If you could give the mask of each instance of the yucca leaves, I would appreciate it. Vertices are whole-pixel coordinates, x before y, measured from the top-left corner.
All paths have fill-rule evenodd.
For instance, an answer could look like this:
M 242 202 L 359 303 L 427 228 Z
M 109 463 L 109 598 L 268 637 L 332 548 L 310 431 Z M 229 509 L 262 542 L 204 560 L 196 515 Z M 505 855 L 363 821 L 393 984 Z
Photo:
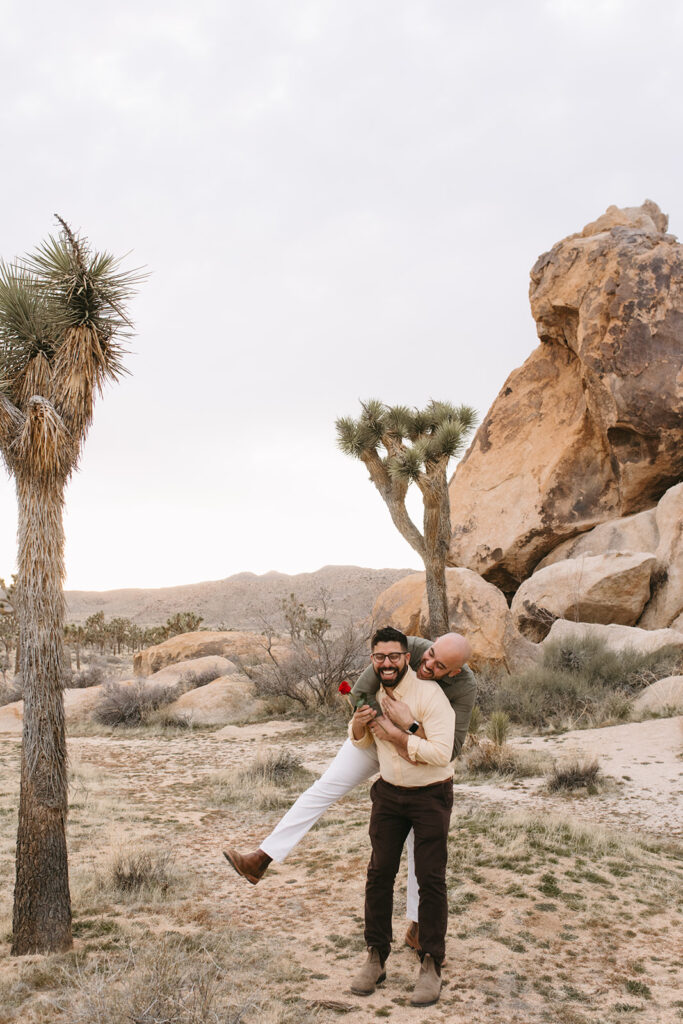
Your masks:
M 386 467 L 391 477 L 416 481 L 436 463 L 441 464 L 462 453 L 469 435 L 477 420 L 476 411 L 470 407 L 432 400 L 424 409 L 411 409 L 403 405 L 387 406 L 375 398 L 361 403 L 362 413 L 357 419 L 342 417 L 336 421 L 338 447 L 346 454 L 360 459 L 383 448 L 387 454 Z

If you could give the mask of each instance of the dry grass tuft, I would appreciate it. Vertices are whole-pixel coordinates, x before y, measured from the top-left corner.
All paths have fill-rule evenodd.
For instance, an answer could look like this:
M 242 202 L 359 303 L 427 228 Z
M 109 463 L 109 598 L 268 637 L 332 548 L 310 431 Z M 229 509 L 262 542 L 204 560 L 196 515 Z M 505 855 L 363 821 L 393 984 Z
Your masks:
M 597 758 L 587 759 L 577 757 L 564 762 L 556 763 L 546 777 L 546 787 L 549 792 L 572 791 L 583 788 L 587 788 L 589 792 L 597 792 L 597 784 L 602 778 L 601 772 Z
M 542 753 L 531 751 L 518 751 L 505 744 L 500 745 L 489 739 L 474 739 L 463 751 L 460 760 L 456 764 L 456 775 L 461 778 L 461 774 L 488 777 L 496 775 L 512 778 L 527 778 L 542 775 L 546 769 L 548 760 Z

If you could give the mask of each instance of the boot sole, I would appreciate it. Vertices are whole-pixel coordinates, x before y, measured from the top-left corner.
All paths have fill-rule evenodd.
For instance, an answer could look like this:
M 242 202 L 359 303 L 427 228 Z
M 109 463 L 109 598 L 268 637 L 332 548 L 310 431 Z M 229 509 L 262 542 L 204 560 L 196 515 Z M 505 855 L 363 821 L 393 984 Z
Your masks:
M 352 986 L 350 987 L 350 991 L 354 994 L 362 996 L 367 996 L 372 995 L 378 985 L 385 981 L 386 977 L 386 972 L 384 972 L 377 980 L 372 990 L 361 990 Z
M 410 1005 L 416 1007 L 424 1007 L 436 1004 L 440 998 L 440 994 L 436 998 L 426 1001 L 416 1002 L 410 999 Z
M 262 876 L 254 876 L 244 872 L 240 869 L 227 851 L 223 851 L 223 855 L 239 876 L 247 880 L 250 884 L 255 885 L 259 882 Z

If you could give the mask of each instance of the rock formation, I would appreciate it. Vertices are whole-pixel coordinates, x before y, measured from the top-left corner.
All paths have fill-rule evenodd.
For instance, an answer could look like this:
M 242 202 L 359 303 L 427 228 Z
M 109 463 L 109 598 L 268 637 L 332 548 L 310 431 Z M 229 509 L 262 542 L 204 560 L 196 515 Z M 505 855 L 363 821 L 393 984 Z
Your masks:
M 603 641 L 608 649 L 614 651 L 633 650 L 640 653 L 652 653 L 665 648 L 671 648 L 683 653 L 683 634 L 673 629 L 650 630 L 613 624 L 608 625 L 579 623 L 558 618 L 553 624 L 547 637 L 538 647 L 542 649 L 545 645 L 559 641 L 593 638 Z
M 538 570 L 521 585 L 512 602 L 511 611 L 516 626 L 525 637 L 535 642 L 543 640 L 555 619 L 564 618 L 582 622 L 607 624 L 614 623 L 631 626 L 637 623 L 650 596 L 650 578 L 656 561 L 654 555 L 644 552 L 611 552 L 602 555 L 586 556 L 565 560 Z
M 450 553 L 451 564 L 472 569 L 511 594 L 544 556 L 563 541 L 611 519 L 637 513 L 654 505 L 664 492 L 683 477 L 683 249 L 667 231 L 667 217 L 648 200 L 640 208 L 610 208 L 605 215 L 540 256 L 531 273 L 530 301 L 541 345 L 510 375 L 453 476 L 450 491 L 454 529 Z
M 674 626 L 683 613 L 683 482 L 667 490 L 656 507 L 641 513 L 602 524 L 582 535 L 559 545 L 541 562 L 532 576 L 519 590 L 512 607 L 523 589 L 528 588 L 546 567 L 567 560 L 574 560 L 616 552 L 650 552 L 656 559 L 651 581 L 653 593 L 636 624 L 643 628 L 656 629 Z M 585 621 L 602 621 L 597 618 Z
M 521 637 L 513 624 L 511 613 L 504 596 L 498 589 L 470 570 L 450 567 L 446 572 L 449 623 L 452 629 L 465 635 L 472 645 L 473 656 L 469 664 L 474 668 L 489 665 L 500 665 L 512 670 L 536 660 L 534 645 Z M 392 625 L 409 635 L 428 636 L 429 617 L 424 573 L 415 573 L 395 583 L 377 598 L 373 611 L 373 620 L 376 626 Z
M 136 676 L 148 676 L 159 671 L 167 665 L 213 655 L 218 655 L 233 660 L 237 658 L 256 663 L 266 660 L 267 656 L 265 637 L 257 634 L 243 631 L 211 631 L 207 630 L 175 636 L 159 644 L 136 653 L 134 657 L 134 672 Z M 274 652 L 284 653 L 287 647 L 287 641 L 275 640 L 273 646 Z
M 646 687 L 636 698 L 633 704 L 634 710 L 639 713 L 648 712 L 655 714 L 678 714 L 683 713 L 683 675 L 664 677 Z

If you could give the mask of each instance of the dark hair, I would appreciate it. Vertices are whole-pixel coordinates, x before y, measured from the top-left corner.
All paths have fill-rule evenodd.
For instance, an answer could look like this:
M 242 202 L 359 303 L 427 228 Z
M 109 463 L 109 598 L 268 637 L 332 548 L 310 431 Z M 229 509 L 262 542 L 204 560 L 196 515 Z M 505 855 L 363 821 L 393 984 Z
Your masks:
M 397 629 L 389 626 L 377 630 L 372 637 L 371 642 L 371 650 L 373 650 L 378 643 L 385 642 L 397 642 L 401 644 L 404 652 L 407 652 L 407 639 L 406 635 Z

